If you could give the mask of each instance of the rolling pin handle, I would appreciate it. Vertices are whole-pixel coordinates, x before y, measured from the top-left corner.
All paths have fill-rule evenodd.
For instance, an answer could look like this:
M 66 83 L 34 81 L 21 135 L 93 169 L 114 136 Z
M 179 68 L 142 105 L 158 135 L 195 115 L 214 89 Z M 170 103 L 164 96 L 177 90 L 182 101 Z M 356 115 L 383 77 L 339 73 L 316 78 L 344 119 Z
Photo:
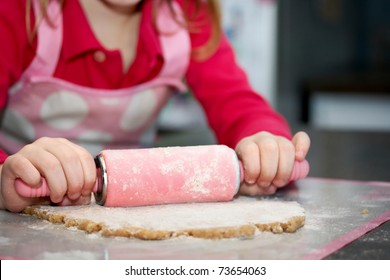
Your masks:
M 14 185 L 16 190 L 18 194 L 24 197 L 38 198 L 39 197 L 46 197 L 50 196 L 50 189 L 48 186 L 46 179 L 42 176 L 40 187 L 34 188 L 28 185 L 20 179 L 16 179 Z M 93 189 L 94 195 L 100 198 L 99 201 L 103 201 L 101 197 L 106 195 L 107 177 L 105 165 L 103 159 L 98 155 L 94 159 L 97 170 L 97 177 L 98 177 L 96 181 Z
M 41 177 L 41 184 L 39 187 L 35 188 L 28 185 L 20 179 L 16 179 L 14 185 L 16 190 L 18 194 L 24 197 L 38 198 L 39 197 L 49 197 L 50 195 L 50 189 L 45 178 Z M 93 189 L 93 192 L 97 192 L 98 186 L 97 182 L 96 182 Z
M 42 197 L 46 197 L 50 196 L 50 190 L 48 186 L 47 182 L 43 177 L 41 180 L 41 184 L 38 188 L 34 188 L 26 184 L 20 179 L 16 179 L 15 182 L 15 188 L 18 194 L 24 197 L 29 197 L 33 198 Z

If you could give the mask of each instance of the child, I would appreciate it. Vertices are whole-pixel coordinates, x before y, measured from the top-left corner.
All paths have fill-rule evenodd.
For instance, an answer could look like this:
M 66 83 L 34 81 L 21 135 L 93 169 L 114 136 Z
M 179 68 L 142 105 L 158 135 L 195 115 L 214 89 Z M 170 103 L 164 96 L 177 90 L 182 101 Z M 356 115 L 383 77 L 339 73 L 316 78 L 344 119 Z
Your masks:
M 97 175 L 92 155 L 105 148 L 130 148 L 153 145 L 154 123 L 161 109 L 173 92 L 184 90 L 183 79 L 204 108 L 209 123 L 219 142 L 234 148 L 244 165 L 245 181 L 240 190 L 244 195 L 271 194 L 287 184 L 295 160 L 304 161 L 311 142 L 305 132 L 299 132 L 292 137 L 283 118 L 273 111 L 263 98 L 252 90 L 243 71 L 236 64 L 232 49 L 221 31 L 218 1 L 154 0 L 63 0 L 16 0 L 0 2 L 0 103 L 3 116 L 0 133 L 1 192 L 0 197 L 0 208 L 16 212 L 23 210 L 28 205 L 53 202 L 63 205 L 89 204 L 91 192 Z M 24 198 L 17 194 L 13 183 L 19 178 L 32 187 L 40 186 L 41 176 L 45 177 L 51 190 L 50 198 Z

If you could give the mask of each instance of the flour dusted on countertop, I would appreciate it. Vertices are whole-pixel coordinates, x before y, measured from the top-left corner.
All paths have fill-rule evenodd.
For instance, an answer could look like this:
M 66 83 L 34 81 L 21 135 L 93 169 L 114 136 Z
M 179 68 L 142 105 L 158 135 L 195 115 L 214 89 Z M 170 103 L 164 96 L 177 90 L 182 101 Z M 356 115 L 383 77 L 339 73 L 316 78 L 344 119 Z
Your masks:
M 98 231 L 105 236 L 117 236 L 134 237 L 144 239 L 163 239 L 185 235 L 203 238 L 215 238 L 248 237 L 252 236 L 259 231 L 270 231 L 275 233 L 288 232 L 293 232 L 303 225 L 305 216 L 303 208 L 296 202 L 290 202 L 274 200 L 259 200 L 242 197 L 229 202 L 211 203 L 195 203 L 175 204 L 121 208 L 110 208 L 92 204 L 88 206 L 59 207 L 45 206 L 26 208 L 25 213 L 32 214 L 56 223 L 63 223 L 70 228 L 74 226 L 89 232 Z

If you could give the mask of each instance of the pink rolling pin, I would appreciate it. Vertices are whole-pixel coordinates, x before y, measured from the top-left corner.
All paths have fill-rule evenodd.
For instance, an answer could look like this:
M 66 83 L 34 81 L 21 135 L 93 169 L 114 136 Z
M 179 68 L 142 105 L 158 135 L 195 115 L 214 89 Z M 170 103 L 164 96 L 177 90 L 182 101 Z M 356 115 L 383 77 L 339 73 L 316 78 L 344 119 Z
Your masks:
M 93 191 L 97 203 L 109 207 L 122 207 L 152 205 L 174 203 L 229 201 L 236 195 L 243 180 L 243 167 L 234 150 L 224 145 L 207 145 L 206 146 L 178 147 L 119 150 L 104 150 L 95 159 L 97 167 L 97 182 Z M 42 184 L 39 188 L 32 188 L 20 180 L 16 180 L 15 187 L 18 193 L 25 197 L 42 197 L 49 196 L 50 191 L 43 177 Z M 295 162 L 290 181 L 294 181 L 306 177 L 309 171 L 309 165 L 307 161 Z

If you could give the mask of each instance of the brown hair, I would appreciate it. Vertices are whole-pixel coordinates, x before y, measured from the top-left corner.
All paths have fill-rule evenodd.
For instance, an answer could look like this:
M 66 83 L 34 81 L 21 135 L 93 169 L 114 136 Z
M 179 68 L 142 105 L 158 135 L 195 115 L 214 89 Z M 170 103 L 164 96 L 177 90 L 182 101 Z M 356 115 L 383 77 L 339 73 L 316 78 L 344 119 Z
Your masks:
M 155 17 L 159 5 L 164 2 L 168 3 L 172 15 L 177 22 L 189 30 L 189 32 L 197 33 L 204 23 L 199 22 L 195 23 L 194 20 L 198 15 L 202 5 L 206 5 L 207 14 L 208 18 L 211 22 L 211 35 L 207 42 L 201 46 L 192 50 L 192 57 L 197 60 L 202 60 L 206 59 L 214 53 L 218 46 L 222 32 L 221 23 L 221 17 L 219 0 L 184 0 L 184 21 L 181 23 L 173 7 L 174 0 L 161 0 L 159 1 L 155 1 L 153 11 Z M 36 19 L 33 27 L 31 24 L 31 18 L 30 16 L 32 7 L 32 0 L 27 0 L 26 17 L 26 28 L 30 43 L 31 43 L 36 35 L 39 24 L 43 19 L 47 20 L 50 25 L 51 21 L 47 13 L 47 8 L 51 0 L 40 0 L 40 5 L 42 18 Z M 189 2 L 191 1 L 195 2 L 195 12 L 190 15 L 189 6 Z M 58 0 L 62 6 L 66 0 Z
M 36 19 L 35 22 L 34 26 L 31 26 L 31 20 L 32 0 L 27 0 L 26 3 L 26 28 L 28 36 L 29 41 L 31 44 L 33 40 L 37 33 L 38 27 L 41 21 L 44 19 L 50 24 L 52 24 L 52 22 L 47 13 L 47 8 L 51 0 L 40 0 L 40 6 L 41 10 L 40 14 L 44 16 L 41 18 Z M 59 1 L 62 6 L 65 0 L 57 0 Z
M 201 46 L 196 48 L 192 50 L 192 57 L 198 60 L 202 60 L 206 59 L 214 53 L 218 46 L 222 32 L 221 23 L 221 18 L 220 5 L 218 0 L 184 0 L 184 22 L 180 22 L 173 8 L 173 4 L 174 0 L 160 0 L 154 6 L 154 16 L 157 12 L 158 5 L 164 2 L 167 2 L 173 17 L 174 17 L 177 22 L 186 28 L 191 32 L 195 33 L 199 31 L 206 22 L 207 21 L 211 21 L 211 33 L 210 37 L 206 43 Z M 206 15 L 208 18 L 203 22 L 193 22 L 199 14 L 199 12 L 203 5 L 205 5 L 207 14 Z M 189 2 L 191 1 L 195 3 L 195 11 L 190 11 L 189 8 L 190 7 Z

